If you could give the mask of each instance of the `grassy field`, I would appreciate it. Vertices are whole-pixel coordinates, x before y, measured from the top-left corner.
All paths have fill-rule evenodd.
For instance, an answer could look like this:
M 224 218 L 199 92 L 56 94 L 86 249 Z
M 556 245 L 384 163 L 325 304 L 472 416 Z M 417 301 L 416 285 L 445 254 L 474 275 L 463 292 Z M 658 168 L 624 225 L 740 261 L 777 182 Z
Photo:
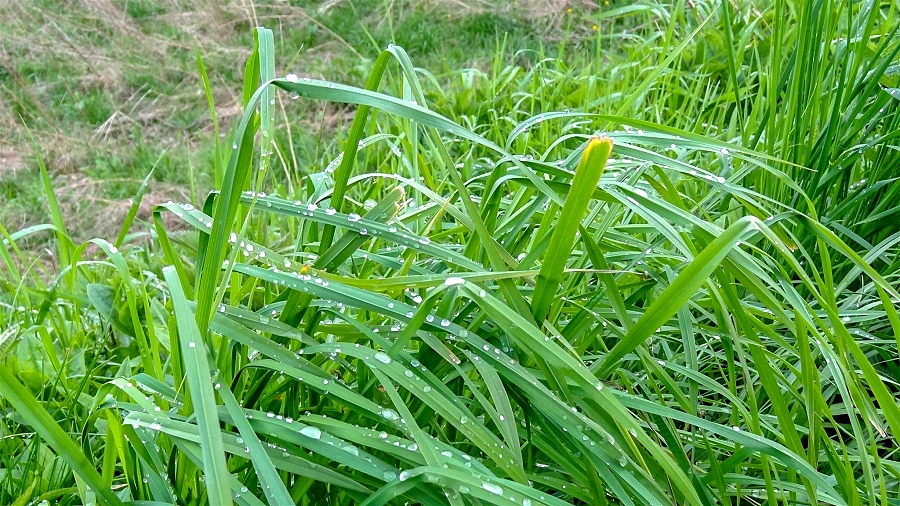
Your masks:
M 12 19 L 0 75 L 6 101 L 0 278 L 0 504 L 379 505 L 383 504 L 520 505 L 820 505 L 900 505 L 900 359 L 900 268 L 899 39 L 898 4 L 831 0 L 814 3 L 774 0 L 754 3 L 678 2 L 625 4 L 404 2 L 228 4 L 134 2 L 6 5 L 0 14 Z
M 0 94 L 7 105 L 0 110 L 0 131 L 4 133 L 0 151 L 0 221 L 11 231 L 42 222 L 49 218 L 38 179 L 33 137 L 52 175 L 77 240 L 112 234 L 129 210 L 129 202 L 146 175 L 155 167 L 147 202 L 196 199 L 213 187 L 213 129 L 197 70 L 195 44 L 207 65 L 220 121 L 230 123 L 240 114 L 243 65 L 252 48 L 252 26 L 263 25 L 276 29 L 279 69 L 292 69 L 301 75 L 361 85 L 379 51 L 392 41 L 406 48 L 421 66 L 442 77 L 464 67 L 488 69 L 497 55 L 511 59 L 514 51 L 552 46 L 566 36 L 591 34 L 591 22 L 582 15 L 593 8 L 546 0 L 518 3 L 408 2 L 299 2 L 225 3 L 200 0 L 185 2 L 119 1 L 9 3 L 0 6 L 0 16 L 9 21 L 0 63 Z M 351 113 L 344 106 L 305 103 L 291 110 L 296 126 L 290 135 L 296 146 L 296 168 L 323 163 L 323 151 Z M 534 56 L 520 55 L 519 62 L 533 62 Z M 506 50 L 494 53 L 505 38 Z M 149 218 L 149 203 L 141 216 Z

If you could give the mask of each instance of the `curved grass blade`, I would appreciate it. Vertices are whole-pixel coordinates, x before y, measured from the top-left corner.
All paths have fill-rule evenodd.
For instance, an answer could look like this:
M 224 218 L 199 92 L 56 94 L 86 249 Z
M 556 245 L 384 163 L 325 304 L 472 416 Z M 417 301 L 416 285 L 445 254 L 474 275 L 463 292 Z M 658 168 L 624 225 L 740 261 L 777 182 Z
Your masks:
M 619 360 L 642 343 L 673 316 L 696 292 L 704 283 L 708 282 L 710 276 L 748 230 L 757 230 L 758 219 L 754 217 L 746 217 L 739 220 L 725 231 L 696 256 L 691 262 L 678 276 L 673 283 L 666 288 L 629 331 L 627 335 L 607 354 L 597 374 L 601 379 L 614 370 Z

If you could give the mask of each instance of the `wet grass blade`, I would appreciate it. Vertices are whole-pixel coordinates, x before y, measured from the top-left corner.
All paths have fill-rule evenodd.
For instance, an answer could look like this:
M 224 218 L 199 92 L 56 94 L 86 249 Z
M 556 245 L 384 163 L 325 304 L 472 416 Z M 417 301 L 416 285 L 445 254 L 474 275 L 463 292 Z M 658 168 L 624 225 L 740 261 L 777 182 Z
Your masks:
M 215 390 L 212 383 L 207 347 L 185 296 L 175 269 L 169 267 L 162 269 L 170 290 L 175 317 L 177 322 L 178 338 L 185 373 L 200 436 L 203 467 L 206 484 L 211 503 L 226 506 L 233 504 L 228 485 L 230 474 L 227 469 L 215 398 Z
M 758 221 L 755 217 L 743 218 L 727 229 L 695 257 L 691 262 L 663 292 L 634 325 L 623 339 L 613 347 L 603 360 L 603 364 L 598 371 L 598 377 L 605 377 L 616 368 L 620 359 L 640 345 L 675 314 L 696 292 L 703 284 L 709 282 L 710 276 L 748 230 L 755 229 Z
M 66 462 L 71 468 L 91 489 L 102 503 L 108 506 L 116 506 L 124 504 L 112 491 L 97 472 L 93 464 L 34 397 L 12 374 L 10 370 L 4 367 L 0 367 L 0 396 L 7 400 L 13 407 Z

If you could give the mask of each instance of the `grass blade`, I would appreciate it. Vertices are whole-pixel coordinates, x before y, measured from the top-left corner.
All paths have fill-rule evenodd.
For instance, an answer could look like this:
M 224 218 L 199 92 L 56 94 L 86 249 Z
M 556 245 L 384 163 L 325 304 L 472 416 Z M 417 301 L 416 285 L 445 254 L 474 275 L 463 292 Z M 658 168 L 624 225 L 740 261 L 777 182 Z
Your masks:
M 0 396 L 7 400 L 13 407 L 47 442 L 66 462 L 71 468 L 91 489 L 102 503 L 108 506 L 116 506 L 124 504 L 105 483 L 92 464 L 78 446 L 69 437 L 33 396 L 12 374 L 9 369 L 0 366 Z
M 558 221 L 555 225 L 545 259 L 537 278 L 531 305 L 534 318 L 538 321 L 543 321 L 554 298 L 573 245 L 576 233 L 605 167 L 613 146 L 613 140 L 606 138 L 594 138 L 589 141 L 576 170 L 570 191 L 565 201 Z
M 232 502 L 228 484 L 230 475 L 227 468 L 215 399 L 215 391 L 210 380 L 211 374 L 207 349 L 183 290 L 175 269 L 166 266 L 163 273 L 170 290 L 175 317 L 178 325 L 178 334 L 184 369 L 200 436 L 203 468 L 211 504 L 230 506 Z
M 755 230 L 757 221 L 756 217 L 748 217 L 740 220 L 726 230 L 695 257 L 691 262 L 663 292 L 634 325 L 627 334 L 606 356 L 597 374 L 600 378 L 606 377 L 618 365 L 618 361 L 642 343 L 673 316 L 695 293 L 698 288 L 708 281 L 710 276 L 734 247 L 735 243 L 749 230 Z

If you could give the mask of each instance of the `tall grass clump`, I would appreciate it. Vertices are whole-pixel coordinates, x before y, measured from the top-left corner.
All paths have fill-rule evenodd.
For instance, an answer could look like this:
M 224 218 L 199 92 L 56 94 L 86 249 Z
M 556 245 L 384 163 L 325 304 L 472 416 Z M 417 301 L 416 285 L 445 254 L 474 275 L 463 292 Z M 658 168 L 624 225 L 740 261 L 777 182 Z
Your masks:
M 65 504 L 404 504 L 501 505 L 624 504 L 895 504 L 900 501 L 896 435 L 899 431 L 897 241 L 862 215 L 863 201 L 877 209 L 896 186 L 890 162 L 844 152 L 865 140 L 892 160 L 889 130 L 896 108 L 876 85 L 843 92 L 840 84 L 894 60 L 893 10 L 820 1 L 813 10 L 774 2 L 754 25 L 728 4 L 624 10 L 642 35 L 661 42 L 661 54 L 621 38 L 623 53 L 657 63 L 647 71 L 623 60 L 614 65 L 544 58 L 526 69 L 497 60 L 488 72 L 472 69 L 438 77 L 413 66 L 405 50 L 392 44 L 379 54 L 363 88 L 276 72 L 273 32 L 259 27 L 245 73 L 242 116 L 216 150 L 216 189 L 200 204 L 168 203 L 155 208 L 151 245 L 130 242 L 128 222 L 116 242 L 71 243 L 45 171 L 53 223 L 11 234 L 1 228 L 6 331 L 0 332 L 0 396 L 5 415 L 0 426 L 0 500 L 17 504 L 56 499 Z M 353 120 L 321 165 L 297 167 L 279 117 L 290 112 L 292 98 L 352 105 Z M 796 17 L 805 30 L 834 25 L 835 34 L 868 19 L 861 45 L 832 59 L 835 86 L 812 87 L 798 66 L 776 56 L 793 42 L 815 54 L 821 34 L 788 34 L 784 23 Z M 56 234 L 58 271 L 31 261 L 16 244 L 41 231 Z M 821 123 L 810 107 L 846 108 L 886 107 L 864 121 Z M 678 70 L 724 47 L 722 76 Z M 866 197 L 824 189 L 822 173 L 831 180 L 866 185 Z M 739 38 L 770 40 L 775 55 L 743 54 Z M 596 74 L 611 67 L 632 92 Z M 685 25 L 659 31 L 639 16 Z M 771 89 L 765 69 L 781 68 Z M 725 27 L 723 42 L 705 31 Z M 172 230 L 172 217 L 194 233 Z

